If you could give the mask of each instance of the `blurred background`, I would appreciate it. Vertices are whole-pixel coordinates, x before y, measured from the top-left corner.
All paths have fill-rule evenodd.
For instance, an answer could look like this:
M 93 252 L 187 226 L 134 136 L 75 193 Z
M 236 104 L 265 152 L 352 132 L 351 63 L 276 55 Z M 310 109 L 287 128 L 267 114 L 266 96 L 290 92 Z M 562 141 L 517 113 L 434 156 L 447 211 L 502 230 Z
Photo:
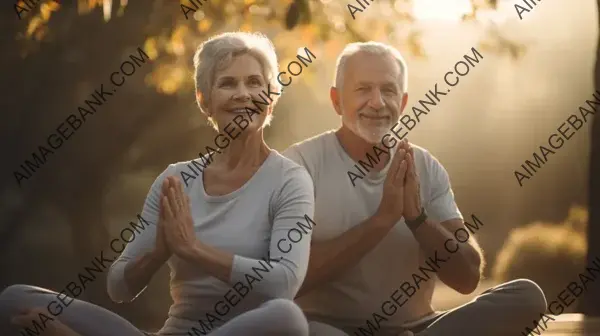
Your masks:
M 338 126 L 340 122 L 328 99 L 336 57 L 347 42 L 373 40 L 393 44 L 405 56 L 409 67 L 409 107 L 423 97 L 474 46 L 484 57 L 408 136 L 410 141 L 428 149 L 448 170 L 458 205 L 467 220 L 474 213 L 486 225 L 477 233 L 487 259 L 485 285 L 522 277 L 535 279 L 552 299 L 583 271 L 587 257 L 599 256 L 600 218 L 600 126 L 590 120 L 529 179 L 519 186 L 514 174 L 563 122 L 590 98 L 598 84 L 597 62 L 598 6 L 595 0 L 543 1 L 520 18 L 514 6 L 523 2 L 515 0 L 377 0 L 353 18 L 346 5 L 358 3 L 342 0 L 206 0 L 197 11 L 184 14 L 181 4 L 196 9 L 186 0 L 83 0 L 59 1 L 43 0 L 18 16 L 12 1 L 2 4 L 0 20 L 2 111 L 0 129 L 2 152 L 0 186 L 0 289 L 15 283 L 33 284 L 59 291 L 93 260 L 139 213 L 151 182 L 168 164 L 193 158 L 212 142 L 215 134 L 194 103 L 192 55 L 199 43 L 216 33 L 237 30 L 262 32 L 272 39 L 277 49 L 281 71 L 306 46 L 317 57 L 287 89 L 277 105 L 272 126 L 266 130 L 266 141 L 279 152 L 289 145 Z M 137 56 L 141 46 L 152 60 L 143 65 L 61 146 L 33 176 L 18 186 L 13 174 L 69 114 L 78 114 L 77 109 L 132 54 Z M 142 328 L 160 328 L 171 302 L 168 291 L 168 269 L 163 269 L 144 294 L 131 304 L 115 305 L 107 297 L 104 279 L 93 281 L 79 298 L 99 304 L 123 316 Z M 600 283 L 596 281 L 570 310 L 600 316 Z M 440 308 L 457 303 L 446 290 L 435 294 Z

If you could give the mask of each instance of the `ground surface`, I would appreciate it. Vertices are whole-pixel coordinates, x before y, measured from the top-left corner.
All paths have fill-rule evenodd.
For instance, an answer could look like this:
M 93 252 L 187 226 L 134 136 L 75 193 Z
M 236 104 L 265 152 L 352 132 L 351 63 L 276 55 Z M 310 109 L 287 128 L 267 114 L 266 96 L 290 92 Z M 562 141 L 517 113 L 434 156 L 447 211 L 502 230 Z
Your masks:
M 548 325 L 547 331 L 543 333 L 544 335 L 553 336 L 582 335 L 600 335 L 600 318 L 587 318 L 580 314 L 564 314 L 566 315 L 555 316 L 556 321 L 552 321 L 552 325 Z

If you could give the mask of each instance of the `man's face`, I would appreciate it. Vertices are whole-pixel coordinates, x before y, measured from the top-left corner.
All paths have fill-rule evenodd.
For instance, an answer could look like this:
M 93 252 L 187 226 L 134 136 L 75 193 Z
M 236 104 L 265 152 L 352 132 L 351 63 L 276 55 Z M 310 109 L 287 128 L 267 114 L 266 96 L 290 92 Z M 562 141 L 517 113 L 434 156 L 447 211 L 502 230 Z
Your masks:
M 334 88 L 337 93 L 332 92 L 332 98 L 337 111 L 342 117 L 342 125 L 366 141 L 373 144 L 380 142 L 382 138 L 398 120 L 401 113 L 406 104 L 407 98 L 400 83 L 401 77 L 400 68 L 397 61 L 390 55 L 374 55 L 359 51 L 347 60 L 341 91 Z

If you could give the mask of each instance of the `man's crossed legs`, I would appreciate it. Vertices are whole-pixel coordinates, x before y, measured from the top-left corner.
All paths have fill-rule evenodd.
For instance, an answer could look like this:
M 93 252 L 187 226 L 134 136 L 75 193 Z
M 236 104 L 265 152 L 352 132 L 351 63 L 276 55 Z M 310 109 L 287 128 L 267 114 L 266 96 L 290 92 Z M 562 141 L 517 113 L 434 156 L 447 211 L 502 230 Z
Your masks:
M 487 290 L 468 303 L 451 310 L 437 313 L 435 317 L 424 322 L 409 324 L 404 325 L 410 332 L 404 333 L 405 329 L 387 327 L 383 326 L 377 331 L 367 334 L 358 330 L 358 328 L 346 328 L 342 326 L 336 326 L 339 330 L 323 323 L 313 321 L 309 323 L 311 336 L 400 336 L 409 336 L 412 332 L 416 336 L 504 336 L 520 335 L 526 327 L 533 327 L 540 319 L 542 314 L 546 311 L 547 303 L 543 292 L 539 286 L 530 280 L 520 279 L 502 284 Z

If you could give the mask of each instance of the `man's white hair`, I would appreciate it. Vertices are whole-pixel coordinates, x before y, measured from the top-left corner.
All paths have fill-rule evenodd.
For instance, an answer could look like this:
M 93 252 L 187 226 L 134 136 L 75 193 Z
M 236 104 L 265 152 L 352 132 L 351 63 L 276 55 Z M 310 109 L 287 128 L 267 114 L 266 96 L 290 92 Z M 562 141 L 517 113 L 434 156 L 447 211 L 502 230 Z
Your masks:
M 380 42 L 368 41 L 370 42 L 357 42 L 351 43 L 346 46 L 338 57 L 334 75 L 334 86 L 341 91 L 342 87 L 346 64 L 348 59 L 353 55 L 359 52 L 363 52 L 375 55 L 390 55 L 397 61 L 400 69 L 399 85 L 403 92 L 407 92 L 408 86 L 408 78 L 406 62 L 398 50 L 391 46 Z
M 219 70 L 227 67 L 231 64 L 233 57 L 244 54 L 248 54 L 256 58 L 261 65 L 264 78 L 273 87 L 272 91 L 277 92 L 281 92 L 281 86 L 276 78 L 278 71 L 277 57 L 273 43 L 264 35 L 260 33 L 236 32 L 227 32 L 212 37 L 198 46 L 193 59 L 195 71 L 194 78 L 196 91 L 200 92 L 206 105 L 208 102 L 215 78 L 215 73 Z M 264 125 L 269 125 L 272 119 L 272 114 L 266 118 Z M 207 112 L 199 100 L 197 100 L 197 104 L 204 113 Z M 209 117 L 209 121 L 213 127 L 218 131 L 215 121 Z M 276 105 L 279 95 L 274 95 L 272 106 Z

